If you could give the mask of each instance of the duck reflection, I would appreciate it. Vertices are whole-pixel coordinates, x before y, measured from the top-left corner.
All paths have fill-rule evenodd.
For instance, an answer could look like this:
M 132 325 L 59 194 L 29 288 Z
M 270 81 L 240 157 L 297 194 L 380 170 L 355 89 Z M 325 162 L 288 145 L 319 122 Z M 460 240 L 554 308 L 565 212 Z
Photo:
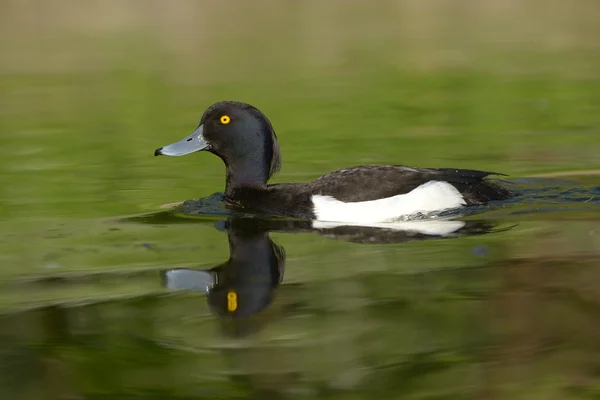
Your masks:
M 263 319 L 261 323 L 246 320 L 266 309 L 274 300 L 276 291 L 283 279 L 285 269 L 286 257 L 283 247 L 274 243 L 269 236 L 269 232 L 283 232 L 287 233 L 314 232 L 334 239 L 362 243 L 394 243 L 482 234 L 496 230 L 496 223 L 484 221 L 463 221 L 441 220 L 397 223 L 380 226 L 353 226 L 324 223 L 317 224 L 313 221 L 267 220 L 252 218 L 231 218 L 216 223 L 216 228 L 227 232 L 229 245 L 230 257 L 226 262 L 208 270 L 177 268 L 165 271 L 163 275 L 165 287 L 169 289 L 197 291 L 206 294 L 209 307 L 212 313 L 224 322 L 225 331 L 238 337 L 256 331 L 268 318 Z
M 276 244 L 269 238 L 268 231 L 254 224 L 249 224 L 242 220 L 230 220 L 227 225 L 230 256 L 228 261 L 209 270 L 197 270 L 180 268 L 168 270 L 164 274 L 165 286 L 170 289 L 191 290 L 206 293 L 211 311 L 217 316 L 235 318 L 247 318 L 263 310 L 272 302 L 275 290 L 281 282 L 283 277 L 285 264 L 285 250 Z
M 372 244 L 401 243 L 416 241 L 471 236 L 503 231 L 512 229 L 515 225 L 501 227 L 498 222 L 490 220 L 475 220 L 463 221 L 446 218 L 417 220 L 383 223 L 355 224 L 306 220 L 271 219 L 260 216 L 252 216 L 242 214 L 231 216 L 226 220 L 216 222 L 216 228 L 220 230 L 234 230 L 251 232 L 313 233 L 333 239 L 356 243 Z M 202 224 L 213 223 L 214 220 L 199 218 L 181 218 L 176 214 L 169 211 L 155 213 L 122 219 L 123 221 L 158 225 L 191 224 L 198 223 Z

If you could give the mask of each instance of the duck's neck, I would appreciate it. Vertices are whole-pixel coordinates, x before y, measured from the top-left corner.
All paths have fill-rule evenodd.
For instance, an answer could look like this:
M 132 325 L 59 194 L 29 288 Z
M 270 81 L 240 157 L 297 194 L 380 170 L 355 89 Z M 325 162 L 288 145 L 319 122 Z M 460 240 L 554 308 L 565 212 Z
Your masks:
M 258 187 L 265 186 L 267 182 L 269 174 L 269 165 L 266 163 L 258 163 L 254 160 L 239 160 L 233 165 L 226 165 L 226 181 L 225 196 L 232 196 L 235 190 L 245 187 Z
M 257 259 L 262 261 L 266 261 L 272 252 L 271 243 L 267 234 L 262 233 L 229 232 L 230 259 L 233 259 L 246 262 Z

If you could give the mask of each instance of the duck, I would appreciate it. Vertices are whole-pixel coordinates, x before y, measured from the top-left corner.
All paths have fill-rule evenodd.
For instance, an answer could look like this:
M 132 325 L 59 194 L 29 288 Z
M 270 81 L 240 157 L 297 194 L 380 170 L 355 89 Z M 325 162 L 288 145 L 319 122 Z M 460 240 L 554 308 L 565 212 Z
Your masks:
M 355 224 L 383 223 L 435 216 L 445 211 L 505 200 L 516 195 L 511 190 L 489 180 L 489 176 L 505 174 L 466 169 L 444 168 L 420 168 L 402 165 L 360 165 L 330 172 L 309 182 L 268 184 L 269 180 L 280 170 L 282 163 L 281 152 L 275 131 L 269 119 L 257 108 L 249 104 L 237 101 L 219 101 L 205 110 L 196 129 L 185 138 L 155 150 L 154 156 L 182 156 L 201 151 L 209 152 L 221 158 L 225 165 L 225 190 L 223 194 L 226 206 L 234 210 L 280 217 Z

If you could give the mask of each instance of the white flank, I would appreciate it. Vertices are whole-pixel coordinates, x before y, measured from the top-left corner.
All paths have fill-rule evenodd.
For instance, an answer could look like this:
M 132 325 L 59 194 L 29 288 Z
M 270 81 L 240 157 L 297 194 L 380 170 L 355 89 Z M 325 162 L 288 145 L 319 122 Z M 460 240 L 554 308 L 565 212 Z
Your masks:
M 421 185 L 408 193 L 400 195 L 370 201 L 358 202 L 347 202 L 340 201 L 330 196 L 315 195 L 311 197 L 314 205 L 314 211 L 317 220 L 322 221 L 359 223 L 372 223 L 397 221 L 402 218 L 420 214 L 428 214 L 467 205 L 464 198 L 454 186 L 446 182 L 438 181 L 430 181 Z
M 434 236 L 446 236 L 460 229 L 466 225 L 466 223 L 462 221 L 438 220 L 424 220 L 422 221 L 396 222 L 384 223 L 343 223 L 335 222 L 313 221 L 312 225 L 314 229 L 332 229 L 341 226 L 348 226 L 369 227 L 386 229 L 396 231 L 400 231 L 411 232 Z

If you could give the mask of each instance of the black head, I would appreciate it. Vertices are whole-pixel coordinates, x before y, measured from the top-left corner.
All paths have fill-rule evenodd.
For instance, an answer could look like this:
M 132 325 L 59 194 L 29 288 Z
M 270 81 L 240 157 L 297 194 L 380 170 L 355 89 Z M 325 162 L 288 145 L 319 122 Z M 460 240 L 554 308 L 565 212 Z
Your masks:
M 208 151 L 220 157 L 225 163 L 227 170 L 227 190 L 237 186 L 252 185 L 264 185 L 271 176 L 280 169 L 281 161 L 280 151 L 275 132 L 270 122 L 265 115 L 256 108 L 248 104 L 232 101 L 223 101 L 212 105 L 205 111 L 197 128 L 192 134 L 178 142 L 160 148 L 155 151 L 155 155 L 180 156 L 203 150 Z

